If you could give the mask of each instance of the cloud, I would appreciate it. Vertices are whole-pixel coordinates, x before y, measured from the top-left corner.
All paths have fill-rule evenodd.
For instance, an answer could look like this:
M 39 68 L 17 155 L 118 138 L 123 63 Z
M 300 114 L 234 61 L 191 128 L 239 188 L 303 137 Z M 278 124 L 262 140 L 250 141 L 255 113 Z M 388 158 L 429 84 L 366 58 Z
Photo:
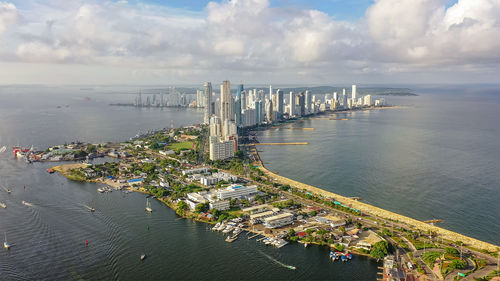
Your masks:
M 332 16 L 317 10 L 283 6 L 271 6 L 268 0 L 241 0 L 210 2 L 201 13 L 147 4 L 131 4 L 126 1 L 68 1 L 56 0 L 48 1 L 30 0 L 20 11 L 12 3 L 0 2 L 0 40 L 9 43 L 0 50 L 0 61 L 16 61 L 25 63 L 87 65 L 126 69 L 133 73 L 150 74 L 156 78 L 162 76 L 190 79 L 202 79 L 215 76 L 219 79 L 237 75 L 244 78 L 294 80 L 295 76 L 305 80 L 330 82 L 331 77 L 364 77 L 394 73 L 437 72 L 460 68 L 464 71 L 492 70 L 498 72 L 500 39 L 500 0 L 461 0 L 446 9 L 447 0 L 377 0 L 367 9 L 365 17 L 356 22 L 337 21 Z
M 445 65 L 461 65 L 471 63 L 498 63 L 500 42 L 500 0 L 460 0 L 446 10 L 444 0 L 404 0 L 380 0 L 368 9 L 366 16 L 368 25 L 372 39 L 380 48 L 386 59 L 392 62 L 408 63 L 418 65 L 434 66 Z
M 18 14 L 16 6 L 14 4 L 0 1 L 0 36 L 8 27 L 8 26 L 16 22 L 18 18 Z

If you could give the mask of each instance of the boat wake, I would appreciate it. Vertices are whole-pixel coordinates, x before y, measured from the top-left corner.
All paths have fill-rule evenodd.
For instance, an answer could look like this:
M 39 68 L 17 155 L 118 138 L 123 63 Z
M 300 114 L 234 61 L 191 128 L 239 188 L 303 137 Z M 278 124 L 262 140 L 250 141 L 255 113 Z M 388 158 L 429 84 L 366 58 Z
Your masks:
M 259 251 L 261 254 L 265 256 L 272 261 L 283 267 L 287 268 L 291 270 L 295 270 L 296 268 L 296 267 L 291 265 L 287 265 L 277 260 L 266 254 L 261 251 Z
M 6 151 L 6 146 L 2 146 L 1 148 L 0 146 L 0 153 L 2 153 Z

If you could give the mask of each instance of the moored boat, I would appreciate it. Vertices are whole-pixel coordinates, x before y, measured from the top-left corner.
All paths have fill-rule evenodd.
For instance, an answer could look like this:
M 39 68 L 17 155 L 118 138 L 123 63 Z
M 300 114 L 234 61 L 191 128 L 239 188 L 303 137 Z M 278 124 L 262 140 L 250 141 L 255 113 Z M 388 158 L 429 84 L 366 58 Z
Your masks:
M 5 208 L 3 209 L 7 208 L 6 204 L 4 203 L 0 203 L 0 207 Z

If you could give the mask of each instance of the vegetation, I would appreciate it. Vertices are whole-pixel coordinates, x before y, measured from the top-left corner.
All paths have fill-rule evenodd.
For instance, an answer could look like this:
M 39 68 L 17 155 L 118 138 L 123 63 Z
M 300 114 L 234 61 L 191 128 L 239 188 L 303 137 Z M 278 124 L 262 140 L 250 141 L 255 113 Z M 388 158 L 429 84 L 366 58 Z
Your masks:
M 190 141 L 185 141 L 187 142 L 177 142 L 168 144 L 167 148 L 173 150 L 177 152 L 179 152 L 183 150 L 191 150 L 193 147 L 194 142 Z
M 425 253 L 421 256 L 421 257 L 423 261 L 427 263 L 428 265 L 432 267 L 432 266 L 435 262 L 437 258 L 439 258 L 443 253 L 436 251 L 430 251 Z
M 388 255 L 390 250 L 390 247 L 388 242 L 386 241 L 379 241 L 373 245 L 373 247 L 370 253 L 370 255 L 374 258 L 381 259 Z

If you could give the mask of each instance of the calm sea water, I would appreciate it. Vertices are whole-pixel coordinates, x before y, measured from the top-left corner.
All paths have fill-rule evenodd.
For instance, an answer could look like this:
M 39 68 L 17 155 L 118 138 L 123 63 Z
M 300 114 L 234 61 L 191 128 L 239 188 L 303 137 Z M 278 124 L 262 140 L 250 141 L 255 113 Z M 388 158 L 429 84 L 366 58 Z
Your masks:
M 126 140 L 140 131 L 169 127 L 172 119 L 175 126 L 199 123 L 203 116 L 201 111 L 185 109 L 141 109 L 106 106 L 110 102 L 130 102 L 134 96 L 115 89 L 80 90 L 76 88 L 27 87 L 23 88 L 2 87 L 0 91 L 0 146 L 7 145 L 9 149 L 0 155 L 0 184 L 13 190 L 11 196 L 0 189 L 0 202 L 7 203 L 7 209 L 0 209 L 0 232 L 2 237 L 5 231 L 12 246 L 10 251 L 0 250 L 0 280 L 213 280 L 319 280 L 376 280 L 377 263 L 364 257 L 354 257 L 350 263 L 333 263 L 328 260 L 328 249 L 319 247 L 304 248 L 296 243 L 280 249 L 268 247 L 254 240 L 246 240 L 244 234 L 235 243 L 226 243 L 222 234 L 209 231 L 208 225 L 178 218 L 172 210 L 157 201 L 152 202 L 153 214 L 144 213 L 145 196 L 135 193 L 126 195 L 119 192 L 104 194 L 97 193 L 97 184 L 72 182 L 57 174 L 50 175 L 44 170 L 54 164 L 48 163 L 27 164 L 14 159 L 9 146 L 16 145 L 33 146 L 43 149 L 50 145 L 77 140 L 95 142 Z M 145 252 L 149 257 L 142 263 L 139 256 Z M 297 266 L 295 271 L 285 268 L 282 264 Z M 84 205 L 92 206 L 97 210 L 91 214 Z M 21 204 L 22 199 L 34 205 L 30 207 Z M 90 243 L 86 248 L 85 239 Z
M 443 219 L 441 226 L 500 246 L 500 121 L 500 87 L 459 87 L 453 88 L 416 89 L 417 97 L 389 97 L 389 103 L 410 105 L 406 108 L 354 112 L 336 115 L 350 121 L 316 120 L 307 120 L 292 125 L 299 127 L 314 127 L 315 131 L 287 130 L 270 130 L 261 132 L 259 138 L 263 142 L 281 142 L 306 141 L 311 144 L 304 146 L 259 147 L 261 158 L 269 169 L 296 180 L 304 182 L 347 196 L 361 196 L 365 202 L 421 220 Z

